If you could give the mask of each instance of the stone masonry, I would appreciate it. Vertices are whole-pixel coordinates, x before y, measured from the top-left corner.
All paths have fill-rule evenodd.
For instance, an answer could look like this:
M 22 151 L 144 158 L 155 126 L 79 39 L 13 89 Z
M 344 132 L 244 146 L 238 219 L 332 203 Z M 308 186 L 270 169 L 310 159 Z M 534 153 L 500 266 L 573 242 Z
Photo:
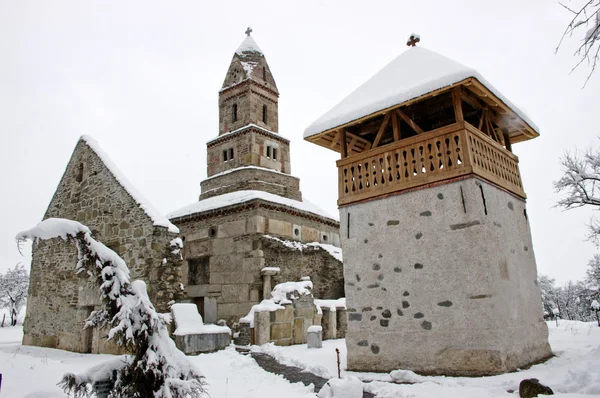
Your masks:
M 170 243 L 177 235 L 166 228 L 153 225 L 153 221 L 136 202 L 103 161 L 82 138 L 78 143 L 44 218 L 55 217 L 66 218 L 78 221 L 88 226 L 97 239 L 118 253 L 126 262 L 131 272 L 131 279 L 141 279 L 146 281 L 150 298 L 159 311 L 166 313 L 168 301 L 182 299 L 183 293 L 180 287 L 182 272 L 181 257 Z M 76 249 L 73 243 L 54 239 L 34 243 L 27 311 L 24 326 L 23 344 L 57 348 L 80 352 L 111 353 L 120 351 L 116 347 L 103 341 L 107 331 L 95 330 L 83 330 L 84 321 L 90 313 L 100 305 L 98 287 L 89 282 L 86 275 L 75 275 Z

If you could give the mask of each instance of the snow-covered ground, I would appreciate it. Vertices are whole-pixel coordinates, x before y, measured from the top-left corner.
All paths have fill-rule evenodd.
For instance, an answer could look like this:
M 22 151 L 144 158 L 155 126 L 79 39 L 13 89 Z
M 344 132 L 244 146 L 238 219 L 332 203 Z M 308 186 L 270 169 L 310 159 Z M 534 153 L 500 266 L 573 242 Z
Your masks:
M 418 383 L 411 385 L 390 383 L 391 379 L 387 374 L 354 373 L 342 371 L 342 375 L 351 374 L 370 382 L 365 384 L 367 390 L 381 397 L 402 397 L 406 398 L 435 397 L 483 398 L 488 397 L 515 397 L 519 394 L 507 392 L 518 389 L 519 381 L 526 378 L 537 378 L 544 384 L 549 385 L 560 397 L 589 397 L 595 394 L 600 395 L 600 328 L 594 323 L 560 321 L 559 327 L 549 321 L 550 341 L 556 357 L 547 362 L 522 371 L 493 377 L 475 378 L 417 377 Z M 56 384 L 65 372 L 79 372 L 112 357 L 108 355 L 78 354 L 54 349 L 21 346 L 22 327 L 0 327 L 0 372 L 3 376 L 0 396 L 13 398 L 26 397 L 61 397 L 65 396 Z M 211 398 L 244 397 L 258 397 L 315 398 L 311 387 L 290 383 L 279 376 L 268 373 L 261 369 L 251 357 L 240 355 L 231 348 L 220 352 L 193 357 L 194 361 L 204 373 L 210 386 Z M 305 345 L 282 347 L 267 345 L 256 349 L 268 351 L 282 362 L 308 369 L 324 377 L 335 376 L 337 372 L 335 348 L 340 348 L 342 368 L 346 365 L 346 353 L 344 340 L 324 341 L 322 349 L 307 349 Z

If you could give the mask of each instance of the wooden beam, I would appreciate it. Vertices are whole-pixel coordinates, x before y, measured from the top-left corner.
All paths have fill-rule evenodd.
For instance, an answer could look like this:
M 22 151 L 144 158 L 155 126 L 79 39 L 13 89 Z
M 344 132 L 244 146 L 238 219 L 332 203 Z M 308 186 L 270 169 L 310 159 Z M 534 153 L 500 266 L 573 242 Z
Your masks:
M 334 132 L 334 135 L 331 143 L 329 147 L 331 149 L 333 149 L 339 141 L 340 135 L 340 133 L 338 132 Z
M 350 142 L 347 149 L 348 153 L 352 152 L 356 143 L 358 137 L 355 135 L 347 133 L 347 135 L 350 135 L 351 137 Z
M 346 159 L 347 155 L 347 145 L 346 134 L 346 130 L 345 128 L 341 128 L 339 132 L 340 139 L 341 153 L 341 157 Z
M 394 111 L 392 114 L 392 121 L 393 133 L 394 141 L 399 141 L 400 139 L 400 127 L 398 122 L 397 115 Z
M 481 131 L 484 131 L 482 130 L 484 123 L 484 122 L 488 112 L 488 110 L 487 108 L 483 108 L 479 123 L 478 129 Z
M 384 132 L 389 122 L 390 117 L 392 112 L 388 112 L 385 116 L 382 123 L 379 128 L 378 132 L 373 143 L 372 147 L 374 148 L 378 146 L 380 142 Z
M 400 109 L 396 109 L 396 111 L 401 118 L 418 134 L 423 134 L 424 132 L 413 120 Z
M 460 122 L 464 121 L 464 117 L 462 108 L 461 93 L 460 95 L 461 89 L 462 88 L 458 87 L 452 90 L 452 96 L 455 115 L 455 120 L 456 122 Z

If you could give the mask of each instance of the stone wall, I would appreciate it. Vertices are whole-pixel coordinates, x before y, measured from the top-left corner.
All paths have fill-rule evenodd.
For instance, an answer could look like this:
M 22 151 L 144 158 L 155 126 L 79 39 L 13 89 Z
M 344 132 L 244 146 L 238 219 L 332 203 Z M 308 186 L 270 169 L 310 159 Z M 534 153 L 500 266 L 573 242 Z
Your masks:
M 219 134 L 221 135 L 240 128 L 249 124 L 255 124 L 266 129 L 274 132 L 278 132 L 278 95 L 276 92 L 251 81 L 248 81 L 223 91 L 219 93 Z M 267 122 L 264 123 L 262 117 L 263 105 L 267 105 Z M 233 114 L 233 105 L 237 104 L 237 120 L 234 121 Z
M 349 370 L 387 372 L 400 368 L 428 374 L 481 375 L 507 372 L 551 356 L 546 325 L 543 321 L 536 266 L 524 201 L 476 177 L 463 180 L 341 208 L 342 230 L 346 231 L 349 213 L 352 221 L 348 236 L 342 235 L 349 326 L 346 337 Z
M 302 201 L 302 196 L 299 187 L 299 179 L 290 175 L 272 171 L 252 168 L 241 168 L 229 173 L 212 178 L 209 178 L 201 182 L 201 191 L 200 200 L 239 190 L 258 190 L 267 192 L 287 198 Z
M 169 243 L 176 235 L 168 232 L 166 228 L 154 226 L 152 221 L 117 181 L 95 153 L 81 140 L 77 145 L 44 218 L 59 217 L 78 221 L 88 226 L 98 240 L 117 252 L 123 258 L 130 269 L 132 279 L 141 279 L 147 282 L 150 298 L 159 311 L 166 311 L 168 301 L 181 298 L 183 293 L 179 287 L 182 273 L 181 262 L 177 256 L 169 255 Z M 96 287 L 89 284 L 86 279 L 75 275 L 76 251 L 74 244 L 57 239 L 34 243 L 27 310 L 24 326 L 24 344 L 54 347 L 80 352 L 112 350 L 98 339 L 102 336 L 99 331 L 82 332 L 83 321 L 100 303 Z M 166 257 L 168 261 L 163 265 L 162 259 Z
M 272 169 L 287 174 L 291 174 L 291 165 L 289 145 L 289 141 L 277 134 L 251 126 L 249 126 L 243 130 L 221 136 L 207 143 L 207 176 L 210 177 L 218 173 L 243 166 L 248 166 L 252 165 Z M 277 149 L 276 158 L 269 157 L 267 151 L 267 146 L 276 147 Z M 233 148 L 233 160 L 228 156 L 226 161 L 223 156 L 223 151 L 228 151 Z
M 219 213 L 210 218 L 193 218 L 173 220 L 179 227 L 185 240 L 184 257 L 188 266 L 184 268 L 183 277 L 188 297 L 206 310 L 201 312 L 206 322 L 214 322 L 218 319 L 226 319 L 230 325 L 248 313 L 251 307 L 263 299 L 261 269 L 274 263 L 281 267 L 284 274 L 290 276 L 288 280 L 296 280 L 305 275 L 314 277 L 316 291 L 322 292 L 320 286 L 321 281 L 317 275 L 322 271 L 330 275 L 337 275 L 337 281 L 327 281 L 327 286 L 342 286 L 342 272 L 335 273 L 325 269 L 341 270 L 341 264 L 323 250 L 317 250 L 305 255 L 298 251 L 292 252 L 281 244 L 274 244 L 272 240 L 264 237 L 265 233 L 290 239 L 295 225 L 303 231 L 315 231 L 315 233 L 302 234 L 302 237 L 314 237 L 323 243 L 323 237 L 327 236 L 333 241 L 339 238 L 337 228 L 326 224 L 281 212 L 248 205 L 244 205 L 243 211 L 226 214 Z M 202 283 L 198 283 L 199 279 L 189 274 L 190 266 L 203 269 L 203 278 L 208 278 Z M 209 307 L 213 305 L 216 312 Z

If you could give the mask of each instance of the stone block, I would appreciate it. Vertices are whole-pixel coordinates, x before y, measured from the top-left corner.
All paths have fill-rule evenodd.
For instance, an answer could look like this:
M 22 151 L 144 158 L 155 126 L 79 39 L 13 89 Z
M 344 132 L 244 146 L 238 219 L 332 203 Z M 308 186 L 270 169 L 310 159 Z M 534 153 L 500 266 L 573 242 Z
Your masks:
M 254 317 L 254 341 L 256 345 L 262 345 L 268 343 L 271 339 L 270 314 L 267 310 L 266 312 L 255 312 Z
M 207 323 L 216 323 L 217 319 L 217 302 L 216 298 L 212 297 L 205 297 L 204 300 L 204 322 Z
M 222 297 L 223 302 L 248 302 L 249 288 L 248 284 L 223 284 L 222 287 L 222 294 L 221 299 Z
M 256 289 L 252 289 L 251 291 L 250 289 L 250 301 L 253 302 L 258 302 L 260 297 L 259 292 L 260 291 Z
M 305 337 L 305 325 L 305 321 L 307 321 L 303 318 L 294 318 L 293 323 L 293 343 L 296 344 L 302 344 L 306 342 Z
M 321 325 L 323 328 L 323 339 L 326 340 L 331 339 L 335 339 L 337 336 L 336 311 L 332 311 L 326 308 L 322 308 L 323 315 L 322 316 Z
M 210 272 L 226 272 L 230 271 L 237 272 L 241 272 L 243 267 L 243 262 L 241 256 L 238 254 L 226 254 L 222 255 L 214 255 L 210 257 Z
M 292 339 L 292 322 L 286 322 L 284 323 L 271 323 L 271 340 L 276 341 L 286 339 Z
M 218 238 L 212 240 L 212 254 L 215 255 L 230 254 L 234 252 L 233 238 Z
M 192 241 L 191 242 L 186 239 L 184 247 L 184 256 L 186 259 L 190 259 L 199 257 L 204 256 L 212 252 L 212 240 Z
M 307 348 L 322 348 L 322 329 L 320 328 L 314 328 L 307 331 Z
M 77 306 L 80 307 L 87 307 L 92 306 L 101 305 L 102 303 L 99 290 L 97 287 L 89 286 L 81 286 L 78 291 L 78 295 Z
M 341 338 L 345 338 L 346 333 L 347 329 L 347 310 L 343 308 L 337 308 L 336 311 L 336 338 L 340 339 Z
M 292 223 L 284 221 L 274 219 L 270 218 L 268 226 L 268 233 L 288 238 L 292 238 Z
M 229 333 L 223 332 L 225 333 L 194 334 L 179 336 L 175 336 L 175 343 L 178 348 L 187 355 L 193 354 L 213 352 L 226 348 L 230 343 L 231 338 Z
M 203 297 L 208 296 L 209 292 L 209 287 L 212 285 L 205 284 L 203 285 L 188 285 L 186 288 L 188 298 L 189 297 Z M 220 286 L 222 285 L 217 285 Z
M 321 232 L 317 229 L 305 226 L 302 229 L 302 238 L 303 242 L 319 242 L 321 239 Z
M 275 311 L 270 311 L 270 322 L 273 323 L 285 322 L 290 323 L 292 322 L 294 317 L 294 313 L 292 305 L 286 304 L 288 305 L 284 305 L 284 310 L 280 309 Z
M 218 229 L 217 238 L 225 238 L 237 236 L 242 235 L 246 232 L 246 219 L 237 220 L 221 224 Z
M 255 278 L 252 274 L 245 272 L 211 272 L 210 277 L 210 284 L 248 284 L 253 283 Z

